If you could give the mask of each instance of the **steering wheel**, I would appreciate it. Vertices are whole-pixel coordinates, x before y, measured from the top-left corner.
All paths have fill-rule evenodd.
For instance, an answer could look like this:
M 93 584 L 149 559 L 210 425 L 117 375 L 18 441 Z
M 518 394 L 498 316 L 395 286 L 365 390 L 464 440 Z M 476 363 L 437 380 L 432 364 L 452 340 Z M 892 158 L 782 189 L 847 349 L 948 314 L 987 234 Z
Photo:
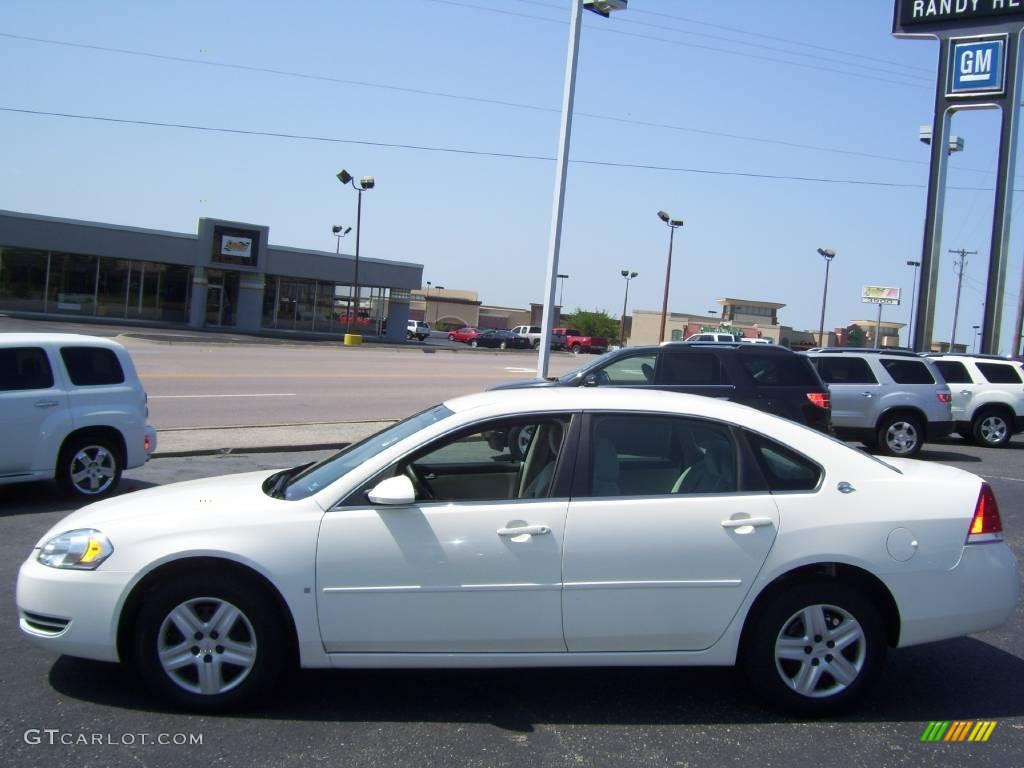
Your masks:
M 608 374 L 605 369 L 601 369 L 595 372 L 595 377 L 598 385 L 606 385 L 610 384 L 611 380 Z
M 433 491 L 425 481 L 419 475 L 411 463 L 405 466 L 402 472 L 411 482 L 416 492 L 416 496 L 425 500 L 433 500 L 435 497 Z

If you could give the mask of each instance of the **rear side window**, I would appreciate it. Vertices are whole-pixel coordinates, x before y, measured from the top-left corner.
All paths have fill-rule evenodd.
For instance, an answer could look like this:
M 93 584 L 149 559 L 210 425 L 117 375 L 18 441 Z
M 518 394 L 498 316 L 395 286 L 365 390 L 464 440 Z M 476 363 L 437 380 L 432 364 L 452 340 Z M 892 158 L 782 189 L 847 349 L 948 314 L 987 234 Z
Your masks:
M 706 353 L 663 353 L 661 361 L 661 368 L 658 375 L 660 384 L 674 386 L 700 386 L 719 385 L 728 383 L 725 379 L 718 359 L 714 354 Z
M 740 353 L 738 357 L 743 367 L 758 386 L 788 386 L 817 387 L 821 385 L 806 359 L 795 356 L 773 354 L 769 355 Z
M 91 386 L 124 383 L 124 374 L 116 354 L 110 349 L 98 347 L 62 347 L 61 356 L 73 384 L 77 386 Z
M 809 459 L 774 441 L 757 434 L 747 432 L 747 437 L 771 491 L 811 491 L 817 488 L 821 478 L 821 469 Z
M 954 361 L 936 360 L 934 363 L 947 383 L 968 384 L 974 383 L 966 367 L 960 361 Z
M 52 372 L 46 353 L 42 348 L 11 348 L 9 349 L 0 349 L 0 391 L 14 391 L 52 388 L 54 382 Z
M 1018 371 L 1015 367 L 1009 364 L 995 363 L 977 363 L 977 367 L 988 382 L 993 383 L 998 383 L 1021 384 L 1022 380 Z
M 897 384 L 932 384 L 936 381 L 923 361 L 899 359 L 882 359 L 881 364 Z
M 826 383 L 843 384 L 878 384 L 877 379 L 864 359 L 857 357 L 840 357 L 817 357 L 813 361 L 821 377 Z
M 630 356 L 616 360 L 608 365 L 596 374 L 598 379 L 599 383 L 615 385 L 645 385 L 654 383 L 656 355 L 652 354 Z

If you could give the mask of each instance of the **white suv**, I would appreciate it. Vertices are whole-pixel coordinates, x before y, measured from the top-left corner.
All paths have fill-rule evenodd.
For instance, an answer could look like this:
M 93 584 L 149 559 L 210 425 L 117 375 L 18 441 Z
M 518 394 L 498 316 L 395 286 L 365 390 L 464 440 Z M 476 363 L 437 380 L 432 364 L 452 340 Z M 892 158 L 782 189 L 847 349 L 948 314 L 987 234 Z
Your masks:
M 952 393 L 952 409 L 957 432 L 964 438 L 982 446 L 1001 447 L 1007 444 L 1013 434 L 1024 431 L 1024 378 L 1021 364 L 1004 357 L 980 355 L 945 354 L 929 355 L 949 385 Z
M 415 338 L 422 342 L 431 335 L 431 327 L 425 321 L 407 320 L 407 339 L 411 340 Z
M 114 341 L 85 335 L 0 333 L 0 468 L 0 485 L 53 478 L 70 494 L 82 499 L 93 499 L 111 492 L 117 485 L 124 469 L 144 465 L 156 447 L 156 431 L 146 423 L 148 416 L 147 397 L 126 349 Z

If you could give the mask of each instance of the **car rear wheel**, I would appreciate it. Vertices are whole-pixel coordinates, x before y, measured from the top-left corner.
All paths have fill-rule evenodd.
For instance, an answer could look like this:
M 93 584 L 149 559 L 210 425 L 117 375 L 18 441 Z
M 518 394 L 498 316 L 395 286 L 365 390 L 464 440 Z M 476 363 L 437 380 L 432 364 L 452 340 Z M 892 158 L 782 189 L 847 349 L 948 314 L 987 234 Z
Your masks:
M 499 348 L 502 350 L 506 350 L 508 345 L 506 341 L 502 341 L 501 343 L 500 341 Z
M 286 651 L 281 618 L 264 593 L 253 585 L 212 575 L 195 573 L 161 584 L 146 597 L 136 625 L 135 661 L 144 682 L 163 698 L 190 710 L 212 712 L 236 707 L 272 685 L 280 671 Z
M 540 340 L 538 339 L 539 340 L 534 340 L 531 345 L 533 349 L 539 349 L 540 344 Z
M 470 346 L 473 348 L 478 348 L 479 346 L 478 342 L 475 338 L 470 342 Z
M 113 491 L 119 482 L 122 471 L 122 463 L 119 452 L 110 441 L 102 438 L 79 438 L 70 442 L 63 447 L 58 458 L 57 479 L 59 484 L 66 493 L 81 499 L 95 499 Z
M 912 457 L 920 451 L 923 440 L 923 429 L 919 419 L 909 415 L 895 414 L 884 419 L 878 430 L 878 448 L 882 453 L 897 457 Z
M 578 344 L 574 344 L 571 348 L 572 353 L 576 355 L 581 354 L 582 350 L 581 346 Z
M 450 333 L 448 336 L 448 340 L 451 341 L 455 341 L 455 337 L 454 334 Z
M 777 594 L 750 615 L 742 653 L 742 665 L 756 693 L 770 703 L 787 711 L 804 716 L 825 716 L 844 710 L 858 700 L 880 671 L 886 654 L 884 625 L 877 609 L 862 593 L 847 585 L 835 582 L 819 581 L 795 585 Z
M 977 445 L 987 447 L 1002 447 L 1006 445 L 1011 436 L 1010 424 L 1005 415 L 996 410 L 990 410 L 979 413 L 973 420 L 971 434 L 973 440 Z

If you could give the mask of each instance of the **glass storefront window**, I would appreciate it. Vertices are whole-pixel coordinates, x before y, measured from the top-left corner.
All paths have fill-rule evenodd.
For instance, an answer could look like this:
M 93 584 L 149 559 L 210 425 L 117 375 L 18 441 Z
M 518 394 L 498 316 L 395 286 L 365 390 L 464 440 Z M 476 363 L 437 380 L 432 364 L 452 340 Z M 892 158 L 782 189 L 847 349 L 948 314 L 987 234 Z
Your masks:
M 75 254 L 52 253 L 50 260 L 49 283 L 47 302 L 47 312 L 87 315 L 95 315 L 96 303 L 96 281 L 98 257 L 94 256 Z
M 0 247 L 0 308 L 17 311 L 36 312 L 44 311 L 44 305 L 47 262 L 47 252 L 16 248 Z
M 100 258 L 100 264 L 97 294 L 97 315 L 108 317 L 125 317 L 129 300 L 129 275 L 131 267 L 131 261 L 109 258 Z

